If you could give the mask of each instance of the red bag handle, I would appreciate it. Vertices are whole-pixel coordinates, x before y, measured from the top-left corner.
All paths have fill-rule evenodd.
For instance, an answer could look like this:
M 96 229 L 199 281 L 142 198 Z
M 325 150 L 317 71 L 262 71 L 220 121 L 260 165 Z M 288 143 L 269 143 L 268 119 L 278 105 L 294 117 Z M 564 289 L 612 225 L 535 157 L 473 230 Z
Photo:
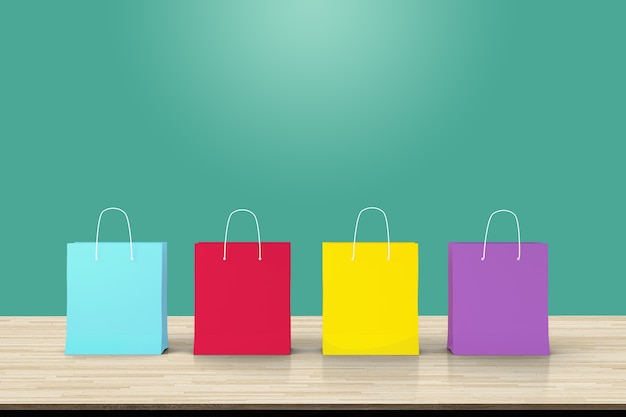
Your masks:
M 233 214 L 239 212 L 247 212 L 251 214 L 254 218 L 256 225 L 258 240 L 258 260 L 260 261 L 262 260 L 261 251 L 261 242 L 259 226 L 258 220 L 255 214 L 251 211 L 247 209 L 236 209 L 230 213 L 229 218 L 228 216 L 225 232 L 224 245 L 223 256 L 223 260 L 226 261 L 226 247 L 228 231 L 230 221 Z

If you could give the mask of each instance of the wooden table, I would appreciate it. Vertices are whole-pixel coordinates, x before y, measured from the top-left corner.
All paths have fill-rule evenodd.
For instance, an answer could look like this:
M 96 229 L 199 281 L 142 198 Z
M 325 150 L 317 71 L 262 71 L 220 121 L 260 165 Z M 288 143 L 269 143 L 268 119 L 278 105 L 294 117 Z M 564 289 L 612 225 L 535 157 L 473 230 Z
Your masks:
M 161 356 L 68 356 L 64 355 L 65 317 L 0 317 L 0 409 L 270 409 L 426 409 L 439 410 L 464 408 L 493 409 L 626 409 L 626 317 L 550 317 L 550 330 L 552 355 L 548 357 L 470 357 L 452 356 L 446 349 L 447 317 L 420 316 L 420 357 L 347 357 L 325 356 L 321 355 L 321 317 L 292 317 L 292 354 L 288 356 L 196 356 L 192 355 L 193 317 L 169 317 L 169 350 Z

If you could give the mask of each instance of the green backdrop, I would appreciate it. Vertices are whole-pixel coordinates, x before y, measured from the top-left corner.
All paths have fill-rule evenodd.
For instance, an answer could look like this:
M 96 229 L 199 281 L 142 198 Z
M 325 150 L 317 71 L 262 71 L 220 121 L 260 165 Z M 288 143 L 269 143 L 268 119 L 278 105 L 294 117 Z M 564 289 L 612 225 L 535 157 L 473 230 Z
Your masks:
M 0 173 L 2 180 L 0 255 L 0 315 L 65 315 L 66 243 L 93 240 L 99 211 L 113 205 L 128 211 L 136 241 L 168 241 L 169 253 L 169 314 L 193 315 L 193 244 L 199 241 L 221 241 L 228 212 L 243 207 L 257 212 L 264 241 L 292 241 L 292 312 L 296 315 L 321 315 L 321 241 L 351 241 L 357 212 L 370 204 L 387 210 L 393 241 L 417 241 L 420 246 L 420 314 L 447 315 L 447 242 L 482 240 L 489 213 L 502 207 L 516 211 L 521 221 L 522 240 L 548 242 L 550 254 L 550 314 L 626 314 L 624 269 L 626 116 L 625 2 L 620 0 L 453 0 L 412 1 L 392 0 L 131 1 L 1 0 L 0 5 Z M 379 213 L 365 213 L 358 236 L 363 240 L 385 240 L 384 223 Z M 104 241 L 126 240 L 126 227 L 119 212 L 106 214 L 101 235 Z M 512 242 L 517 235 L 511 215 L 493 218 L 490 239 Z M 255 240 L 254 220 L 243 214 L 232 219 L 232 240 Z

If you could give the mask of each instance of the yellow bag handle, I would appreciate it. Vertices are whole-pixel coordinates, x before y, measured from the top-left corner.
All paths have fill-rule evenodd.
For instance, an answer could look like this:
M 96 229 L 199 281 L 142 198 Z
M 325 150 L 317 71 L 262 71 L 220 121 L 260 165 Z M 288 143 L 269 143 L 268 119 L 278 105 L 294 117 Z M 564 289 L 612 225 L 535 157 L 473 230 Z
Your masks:
M 377 207 L 366 207 L 360 211 L 357 217 L 354 233 L 353 245 L 352 252 L 352 262 L 355 258 L 356 241 L 357 235 L 357 231 L 360 217 L 363 212 L 369 210 L 375 210 L 380 211 L 383 215 L 385 220 L 387 236 L 387 260 L 390 260 L 390 236 L 389 231 L 388 220 L 385 212 L 381 209 Z

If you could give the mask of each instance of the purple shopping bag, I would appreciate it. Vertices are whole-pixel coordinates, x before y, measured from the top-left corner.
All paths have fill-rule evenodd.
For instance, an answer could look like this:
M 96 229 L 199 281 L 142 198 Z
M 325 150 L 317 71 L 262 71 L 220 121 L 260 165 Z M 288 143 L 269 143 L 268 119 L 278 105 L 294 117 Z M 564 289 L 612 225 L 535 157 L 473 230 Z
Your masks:
M 521 243 L 518 217 L 510 210 L 496 210 L 489 218 L 483 243 L 449 243 L 448 322 L 448 348 L 454 355 L 549 355 L 548 312 L 548 245 L 543 243 Z M 516 243 L 487 243 L 487 236 L 492 215 L 500 212 L 508 212 L 514 216 L 517 224 L 518 239 Z

